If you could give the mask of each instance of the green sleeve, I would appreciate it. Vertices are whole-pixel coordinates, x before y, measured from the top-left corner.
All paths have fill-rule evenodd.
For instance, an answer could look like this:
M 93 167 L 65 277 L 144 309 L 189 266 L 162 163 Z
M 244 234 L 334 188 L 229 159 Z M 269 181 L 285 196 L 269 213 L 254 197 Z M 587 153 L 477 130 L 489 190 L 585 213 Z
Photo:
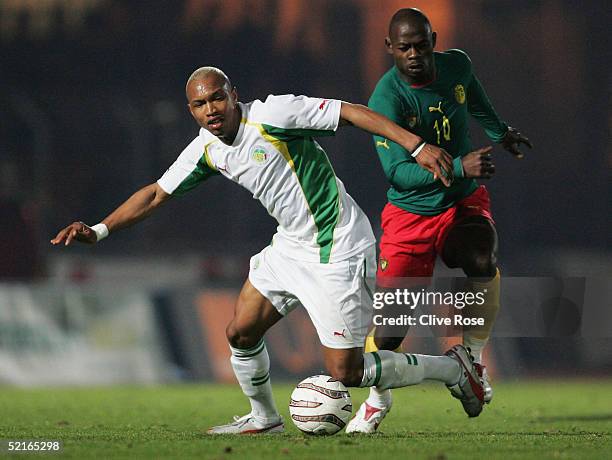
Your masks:
M 428 186 L 434 183 L 433 174 L 423 169 L 407 151 L 397 143 L 379 136 L 374 136 L 375 147 L 388 182 L 398 191 L 406 191 Z M 378 87 L 372 95 L 368 104 L 371 109 L 387 117 L 405 129 L 404 114 L 407 110 L 393 91 L 381 91 Z M 460 157 L 454 163 L 454 172 L 456 177 L 463 177 Z
M 397 144 L 389 140 L 378 136 L 374 136 L 374 140 L 377 152 L 385 174 L 389 183 L 398 191 L 408 191 L 428 186 L 434 183 L 433 174 L 419 166 L 406 150 Z M 453 160 L 453 169 L 455 178 L 459 178 L 463 177 L 463 169 L 461 163 L 461 157 L 458 157 Z
M 501 142 L 508 128 L 507 124 L 500 120 L 482 86 L 476 76 L 472 74 L 470 82 L 467 89 L 467 93 L 468 111 L 479 123 L 484 129 L 488 137 L 494 142 Z

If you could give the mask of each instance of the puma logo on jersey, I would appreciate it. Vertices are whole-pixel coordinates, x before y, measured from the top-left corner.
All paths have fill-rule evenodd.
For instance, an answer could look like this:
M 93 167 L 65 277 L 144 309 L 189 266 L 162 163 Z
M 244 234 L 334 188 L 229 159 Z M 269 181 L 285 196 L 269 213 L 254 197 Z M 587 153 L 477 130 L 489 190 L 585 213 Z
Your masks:
M 386 149 L 390 149 L 390 148 L 387 142 L 389 141 L 386 138 L 383 143 L 383 141 L 376 141 L 376 147 L 381 146 L 385 148 Z
M 324 99 L 322 103 L 318 106 L 319 110 L 323 110 L 324 107 L 328 101 L 327 99 Z
M 442 101 L 440 101 L 437 107 L 434 107 L 430 106 L 429 108 L 429 112 L 438 112 L 442 114 L 444 114 L 444 113 L 441 107 Z
M 345 335 L 345 329 L 343 329 L 342 332 L 340 332 L 334 331 L 334 336 L 340 336 L 344 338 L 346 338 Z

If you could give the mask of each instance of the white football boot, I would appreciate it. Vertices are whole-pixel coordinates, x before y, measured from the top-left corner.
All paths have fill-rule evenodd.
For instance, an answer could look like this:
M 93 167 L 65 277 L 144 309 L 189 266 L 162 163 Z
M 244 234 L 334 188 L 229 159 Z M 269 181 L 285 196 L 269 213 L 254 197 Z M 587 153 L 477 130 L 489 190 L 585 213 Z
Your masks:
M 484 402 L 488 404 L 490 403 L 493 397 L 493 390 L 491 385 L 489 381 L 488 374 L 485 366 L 475 362 L 475 366 L 483 386 L 484 392 Z
M 346 429 L 346 433 L 363 433 L 368 434 L 375 433 L 378 427 L 384 418 L 389 412 L 391 408 L 392 402 L 390 401 L 387 407 L 379 408 L 369 405 L 366 400 L 360 407 L 353 418 L 348 422 Z
M 284 423 L 281 416 L 275 419 L 269 419 L 267 423 L 262 423 L 256 420 L 250 413 L 242 417 L 234 416 L 234 422 L 225 425 L 221 425 L 210 428 L 206 433 L 215 435 L 218 434 L 261 434 L 282 433 L 284 430 Z
M 462 345 L 455 345 L 444 354 L 460 363 L 461 375 L 459 380 L 455 385 L 446 385 L 453 397 L 460 400 L 466 413 L 471 417 L 476 417 L 481 413 L 484 403 L 484 388 L 476 367 L 470 354 L 466 348 Z

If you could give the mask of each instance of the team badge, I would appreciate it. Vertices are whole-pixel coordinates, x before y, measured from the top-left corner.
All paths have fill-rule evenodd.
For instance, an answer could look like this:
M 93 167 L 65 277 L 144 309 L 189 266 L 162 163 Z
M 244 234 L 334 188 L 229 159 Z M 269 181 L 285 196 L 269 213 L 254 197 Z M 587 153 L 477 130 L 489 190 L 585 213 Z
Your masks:
M 416 126 L 417 122 L 417 118 L 416 116 L 412 116 L 408 118 L 408 124 L 409 128 L 413 128 Z
M 381 271 L 385 271 L 388 266 L 388 260 L 381 257 L 379 260 L 379 263 Z
M 264 164 L 269 160 L 270 156 L 268 152 L 264 147 L 260 146 L 256 146 L 252 148 L 251 153 L 251 157 L 254 162 L 259 165 L 263 165 Z
M 455 98 L 459 104 L 464 104 L 466 99 L 465 90 L 463 85 L 459 84 L 457 84 L 454 89 Z

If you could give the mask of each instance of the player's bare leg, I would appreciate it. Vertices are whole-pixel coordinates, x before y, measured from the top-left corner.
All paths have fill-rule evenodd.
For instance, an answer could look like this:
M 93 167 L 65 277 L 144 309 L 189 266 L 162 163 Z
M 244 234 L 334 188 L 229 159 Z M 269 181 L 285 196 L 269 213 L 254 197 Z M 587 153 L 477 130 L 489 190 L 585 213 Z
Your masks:
M 231 362 L 236 377 L 245 395 L 249 398 L 251 406 L 251 412 L 243 417 L 235 417 L 233 422 L 226 425 L 217 426 L 208 430 L 208 434 L 253 434 L 283 432 L 284 428 L 283 422 L 274 403 L 269 375 L 270 362 L 268 354 L 263 338 L 266 331 L 283 317 L 269 301 L 247 280 L 242 289 L 236 304 L 234 317 L 228 326 L 226 332 L 232 353 Z
M 470 351 L 473 356 L 482 379 L 485 390 L 485 399 L 487 403 L 491 401 L 493 393 L 482 359 L 483 350 L 488 341 L 496 317 L 500 307 L 500 275 L 497 265 L 497 249 L 498 241 L 496 229 L 489 220 L 481 216 L 472 216 L 453 226 L 446 239 L 442 256 L 443 261 L 451 268 L 462 268 L 468 278 L 464 290 L 484 294 L 484 303 L 480 305 L 470 305 L 465 307 L 462 312 L 465 317 L 481 317 L 485 319 L 484 326 L 479 326 L 464 328 L 463 335 L 463 343 Z

